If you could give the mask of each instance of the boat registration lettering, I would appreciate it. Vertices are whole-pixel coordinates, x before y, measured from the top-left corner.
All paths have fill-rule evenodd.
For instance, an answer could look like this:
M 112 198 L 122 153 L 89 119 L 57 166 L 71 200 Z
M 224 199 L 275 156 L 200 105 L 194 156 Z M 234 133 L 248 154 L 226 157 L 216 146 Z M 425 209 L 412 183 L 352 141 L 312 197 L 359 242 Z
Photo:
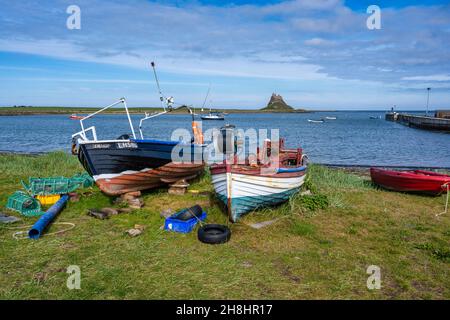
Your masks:
M 138 147 L 136 143 L 128 142 L 119 142 L 121 143 L 117 143 L 117 147 L 120 149 L 137 149 Z
M 96 149 L 106 149 L 110 147 L 110 144 L 93 144 L 93 148 Z

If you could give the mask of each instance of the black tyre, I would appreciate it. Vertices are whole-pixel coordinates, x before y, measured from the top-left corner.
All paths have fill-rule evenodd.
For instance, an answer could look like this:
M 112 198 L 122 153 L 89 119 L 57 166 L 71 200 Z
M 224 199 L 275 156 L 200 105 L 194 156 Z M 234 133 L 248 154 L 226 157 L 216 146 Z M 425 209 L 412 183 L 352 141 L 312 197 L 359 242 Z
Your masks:
M 229 241 L 231 236 L 231 230 L 227 226 L 216 224 L 210 224 L 202 226 L 198 230 L 198 238 L 201 242 L 209 244 L 220 244 L 225 243 Z
M 203 212 L 203 209 L 198 205 L 193 206 L 193 207 L 185 209 L 178 214 L 176 215 L 176 219 L 184 221 L 188 220 L 194 217 L 200 218 Z

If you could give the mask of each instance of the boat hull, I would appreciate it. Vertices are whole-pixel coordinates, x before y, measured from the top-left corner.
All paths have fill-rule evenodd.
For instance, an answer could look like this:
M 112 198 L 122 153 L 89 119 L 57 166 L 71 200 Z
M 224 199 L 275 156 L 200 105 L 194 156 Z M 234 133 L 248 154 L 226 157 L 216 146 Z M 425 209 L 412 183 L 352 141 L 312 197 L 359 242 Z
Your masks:
M 322 120 L 312 120 L 308 119 L 308 122 L 311 123 L 324 123 L 324 121 Z
M 370 170 L 372 181 L 376 184 L 386 189 L 403 192 L 408 192 L 423 193 L 433 195 L 438 195 L 447 189 L 443 186 L 447 183 L 450 183 L 450 176 L 431 172 L 417 170 L 415 171 L 396 171 L 372 168 Z
M 224 117 L 215 117 L 201 116 L 201 119 L 204 120 L 215 120 L 219 121 L 224 120 Z
M 236 171 L 224 172 L 223 167 L 213 167 L 211 170 L 212 180 L 217 196 L 222 203 L 227 207 L 228 214 L 231 221 L 236 222 L 244 215 L 254 210 L 265 207 L 277 205 L 288 200 L 290 196 L 297 192 L 304 182 L 306 175 L 306 169 L 301 171 L 295 172 L 277 173 L 272 175 L 248 174 Z
M 171 184 L 182 179 L 193 179 L 202 173 L 205 164 L 200 160 L 195 162 L 192 156 L 189 161 L 179 162 L 172 162 L 172 153 L 177 143 L 169 141 L 149 140 L 113 140 L 111 141 L 102 141 L 83 143 L 79 145 L 78 156 L 79 160 L 86 170 L 94 179 L 96 183 L 103 192 L 108 195 L 115 196 L 128 192 L 145 190 L 158 187 L 167 184 Z M 202 152 L 194 149 L 201 146 L 192 145 L 191 151 Z

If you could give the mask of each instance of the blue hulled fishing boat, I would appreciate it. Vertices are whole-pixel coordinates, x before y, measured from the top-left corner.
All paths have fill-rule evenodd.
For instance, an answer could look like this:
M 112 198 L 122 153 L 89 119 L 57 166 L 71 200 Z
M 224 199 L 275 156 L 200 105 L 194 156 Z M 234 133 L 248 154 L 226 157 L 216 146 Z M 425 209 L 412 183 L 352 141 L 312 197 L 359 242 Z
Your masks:
M 72 136 L 72 152 L 77 155 L 80 162 L 88 173 L 93 177 L 96 183 L 103 192 L 109 195 L 118 195 L 129 192 L 144 190 L 157 187 L 166 184 L 171 184 L 183 179 L 192 179 L 203 172 L 204 164 L 202 157 L 204 147 L 202 133 L 198 131 L 199 127 L 195 121 L 191 122 L 195 138 L 191 141 L 167 141 L 151 139 L 145 139 L 142 132 L 142 125 L 144 121 L 165 114 L 174 110 L 172 97 L 165 98 L 160 90 L 153 62 L 152 65 L 160 95 L 164 110 L 150 115 L 146 113 L 139 126 L 140 138 L 137 138 L 124 97 L 114 103 L 80 119 L 81 130 Z M 109 140 L 98 140 L 95 126 L 85 128 L 84 121 L 119 104 L 123 104 L 129 123 L 131 135 L 125 134 L 115 139 Z M 175 109 L 187 108 L 193 114 L 187 106 L 183 105 Z

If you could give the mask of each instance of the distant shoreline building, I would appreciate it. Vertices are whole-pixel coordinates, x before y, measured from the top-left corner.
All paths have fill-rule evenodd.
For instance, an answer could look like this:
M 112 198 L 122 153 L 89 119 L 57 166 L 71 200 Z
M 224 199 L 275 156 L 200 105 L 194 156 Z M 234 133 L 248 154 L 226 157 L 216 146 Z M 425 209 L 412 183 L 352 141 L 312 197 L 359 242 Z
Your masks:
M 436 110 L 435 113 L 435 117 L 438 118 L 450 119 L 450 110 Z

